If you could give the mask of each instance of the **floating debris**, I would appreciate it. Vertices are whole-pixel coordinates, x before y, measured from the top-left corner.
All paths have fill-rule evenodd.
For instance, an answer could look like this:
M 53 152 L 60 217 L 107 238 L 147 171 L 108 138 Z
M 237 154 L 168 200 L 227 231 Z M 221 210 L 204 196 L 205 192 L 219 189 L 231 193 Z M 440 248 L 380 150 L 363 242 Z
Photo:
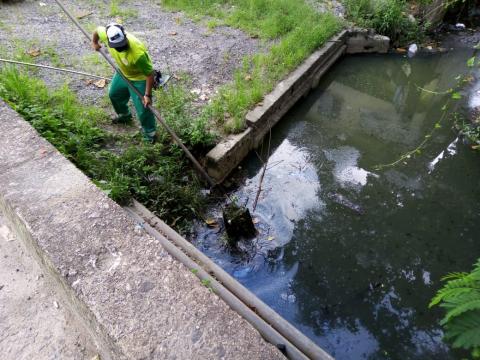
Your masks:
M 418 47 L 417 44 L 411 44 L 408 49 L 408 56 L 411 57 L 415 56 L 418 51 Z
M 327 195 L 329 199 L 338 204 L 350 209 L 356 213 L 362 216 L 365 212 L 363 208 L 359 205 L 354 203 L 347 198 L 341 194 L 337 193 L 331 193 Z
M 242 238 L 248 239 L 252 238 L 256 235 L 256 231 L 249 209 L 240 207 L 236 203 L 231 203 L 227 205 L 223 211 L 223 216 L 225 227 L 228 237 L 228 243 L 232 246 L 236 246 L 237 242 Z

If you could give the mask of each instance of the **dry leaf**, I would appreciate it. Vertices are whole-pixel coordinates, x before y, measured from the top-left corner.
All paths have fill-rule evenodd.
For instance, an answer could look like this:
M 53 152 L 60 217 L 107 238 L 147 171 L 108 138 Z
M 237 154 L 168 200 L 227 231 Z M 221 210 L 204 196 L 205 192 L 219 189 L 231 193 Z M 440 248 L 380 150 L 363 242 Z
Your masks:
M 101 79 L 99 80 L 95 82 L 94 81 L 94 85 L 98 88 L 104 88 L 106 85 L 106 81 L 105 79 Z
M 173 36 L 177 35 L 177 32 L 173 31 L 174 32 L 170 32 L 167 34 Z
M 251 81 L 252 80 L 252 76 L 250 75 L 246 75 L 244 79 L 247 81 Z
M 27 54 L 33 57 L 36 57 L 40 55 L 41 54 L 41 50 L 36 48 L 32 49 L 31 49 L 27 51 Z
M 205 220 L 205 223 L 210 227 L 214 227 L 218 226 L 218 223 L 216 219 L 209 219 Z
M 49 152 L 45 149 L 41 149 L 40 151 L 39 149 L 39 153 L 40 157 L 45 157 L 48 153 Z
M 398 48 L 395 50 L 399 53 L 406 53 L 407 51 L 407 49 L 403 48 Z

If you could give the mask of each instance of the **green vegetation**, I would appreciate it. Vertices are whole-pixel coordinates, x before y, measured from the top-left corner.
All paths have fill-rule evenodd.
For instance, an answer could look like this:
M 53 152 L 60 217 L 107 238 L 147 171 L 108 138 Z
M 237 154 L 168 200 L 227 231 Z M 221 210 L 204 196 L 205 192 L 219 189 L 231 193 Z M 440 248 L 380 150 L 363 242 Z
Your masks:
M 110 5 L 109 12 L 109 16 L 118 18 L 118 20 L 120 20 L 124 21 L 128 18 L 135 17 L 138 15 L 137 11 L 133 9 L 126 8 L 127 5 L 125 1 L 121 0 L 111 0 Z
M 211 280 L 209 279 L 203 279 L 202 281 L 201 279 L 201 284 L 206 287 L 211 291 L 214 292 L 214 290 L 212 286 Z
M 455 126 L 460 135 L 466 138 L 470 145 L 472 149 L 476 150 L 480 150 L 480 127 L 478 123 L 474 123 L 463 121 L 462 122 L 458 121 Z
M 446 313 L 441 322 L 445 330 L 445 338 L 452 342 L 453 348 L 462 348 L 471 351 L 472 358 L 480 358 L 480 258 L 475 265 L 473 271 L 469 273 L 453 273 L 446 276 L 443 279 L 446 283 L 443 288 L 439 290 L 437 294 L 431 302 L 430 307 L 438 305 L 445 309 Z
M 344 3 L 347 13 L 348 18 L 358 26 L 375 29 L 379 33 L 387 36 L 397 45 L 404 45 L 412 41 L 418 41 L 422 35 L 423 31 L 416 20 L 407 16 L 407 8 L 408 2 L 405 0 L 345 0 Z
M 200 153 L 214 143 L 215 139 L 212 133 L 207 131 L 208 121 L 206 114 L 195 115 L 195 110 L 192 105 L 193 99 L 193 95 L 185 89 L 191 88 L 189 79 L 183 79 L 183 86 L 170 86 L 165 90 L 160 90 L 161 94 L 156 97 L 156 103 L 160 110 L 163 118 L 180 137 L 188 147 L 190 147 L 196 153 Z M 160 134 L 161 138 L 161 142 L 167 142 L 170 138 L 166 131 Z
M 78 65 L 76 64 L 78 67 L 82 66 L 84 71 L 92 73 L 98 75 L 107 77 L 111 76 L 112 70 L 111 66 L 103 59 L 96 53 L 90 53 L 78 59 Z
M 235 72 L 233 82 L 221 88 L 217 97 L 213 99 L 212 103 L 204 109 L 205 116 L 213 119 L 228 132 L 238 132 L 245 128 L 244 118 L 248 110 L 262 100 L 263 96 L 270 92 L 278 81 L 284 77 L 341 28 L 341 22 L 331 14 L 319 14 L 303 1 L 279 0 L 207 0 L 203 1 L 187 0 L 163 0 L 162 4 L 170 10 L 182 10 L 198 20 L 200 16 L 208 16 L 208 26 L 224 24 L 244 30 L 251 36 L 273 43 L 268 52 L 245 58 L 241 67 Z
M 200 186 L 179 148 L 171 143 L 170 139 L 164 134 L 158 144 L 152 145 L 143 144 L 140 135 L 114 135 L 103 130 L 101 126 L 109 120 L 107 114 L 101 109 L 80 104 L 71 90 L 66 85 L 55 91 L 49 91 L 44 83 L 27 73 L 19 72 L 16 68 L 6 67 L 0 70 L 0 96 L 25 118 L 43 136 L 85 173 L 113 199 L 121 203 L 127 202 L 133 196 L 142 202 L 163 219 L 181 231 L 202 208 L 203 200 L 199 191 Z M 189 110 L 185 103 L 188 98 L 184 89 L 180 86 L 172 86 L 161 95 L 163 106 L 167 107 L 165 118 L 174 129 L 179 130 L 179 135 L 188 146 L 199 151 L 204 147 L 211 145 L 212 137 L 201 122 L 194 121 L 189 115 Z
M 6 31 L 10 31 L 11 29 L 10 27 L 1 20 L 0 21 L 0 30 Z
M 211 283 L 212 282 L 208 279 L 204 279 L 202 280 L 201 281 L 202 285 L 207 286 L 205 287 L 210 287 Z

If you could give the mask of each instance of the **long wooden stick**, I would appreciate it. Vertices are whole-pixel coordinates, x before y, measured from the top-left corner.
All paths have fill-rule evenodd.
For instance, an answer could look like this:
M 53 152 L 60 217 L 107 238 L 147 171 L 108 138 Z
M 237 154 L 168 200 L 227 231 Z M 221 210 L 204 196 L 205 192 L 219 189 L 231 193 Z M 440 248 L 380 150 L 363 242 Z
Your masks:
M 254 203 L 253 204 L 253 211 L 255 211 L 258 201 L 262 189 L 262 185 L 264 177 L 267 167 L 270 155 L 271 143 L 271 129 L 270 127 L 269 136 L 267 153 L 267 157 L 265 161 L 264 160 L 263 168 L 261 176 L 259 180 L 259 184 L 257 192 Z

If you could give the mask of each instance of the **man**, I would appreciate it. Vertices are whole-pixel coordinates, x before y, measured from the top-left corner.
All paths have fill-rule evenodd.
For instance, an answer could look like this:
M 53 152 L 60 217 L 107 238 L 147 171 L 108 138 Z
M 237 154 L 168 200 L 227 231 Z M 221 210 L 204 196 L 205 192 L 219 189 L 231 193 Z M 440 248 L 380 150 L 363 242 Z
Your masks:
M 156 134 L 156 122 L 153 114 L 147 107 L 152 101 L 152 89 L 154 81 L 154 73 L 153 66 L 145 46 L 143 43 L 131 34 L 126 33 L 122 25 L 113 23 L 105 27 L 98 27 L 93 34 L 92 41 L 92 46 L 97 52 L 101 48 L 100 41 L 108 45 L 110 54 L 117 64 L 119 69 L 122 73 L 133 85 L 140 93 L 145 95 L 141 99 L 131 90 L 126 82 L 119 73 L 115 73 L 109 88 L 109 96 L 117 116 L 113 119 L 113 123 L 127 123 L 131 121 L 132 116 L 128 106 L 129 99 L 132 98 L 136 111 L 138 117 L 142 127 L 144 139 L 152 144 L 155 140 Z

